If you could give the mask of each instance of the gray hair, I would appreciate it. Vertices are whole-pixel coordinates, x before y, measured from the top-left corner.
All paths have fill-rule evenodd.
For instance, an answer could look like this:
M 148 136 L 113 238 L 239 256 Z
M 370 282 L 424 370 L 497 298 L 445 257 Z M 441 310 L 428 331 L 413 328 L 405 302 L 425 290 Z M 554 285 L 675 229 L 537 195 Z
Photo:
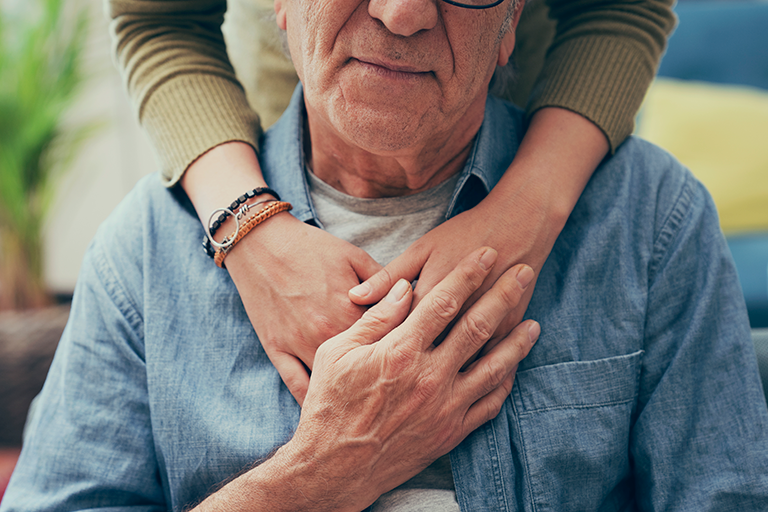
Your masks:
M 489 93 L 498 97 L 503 97 L 506 92 L 512 87 L 516 80 L 517 74 L 517 70 L 513 59 L 511 56 L 505 66 L 497 66 L 489 84 Z M 505 35 L 508 30 L 515 30 L 510 27 L 520 0 L 511 0 L 499 34 L 497 44 Z

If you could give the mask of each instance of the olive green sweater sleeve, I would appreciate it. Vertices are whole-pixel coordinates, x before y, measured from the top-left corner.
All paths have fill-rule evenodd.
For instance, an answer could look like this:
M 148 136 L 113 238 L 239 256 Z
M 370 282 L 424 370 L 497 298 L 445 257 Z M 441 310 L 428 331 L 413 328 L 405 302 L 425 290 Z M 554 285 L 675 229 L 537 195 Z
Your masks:
M 107 13 L 110 18 L 117 64 L 123 76 L 140 121 L 149 135 L 160 158 L 163 175 L 169 185 L 176 183 L 188 166 L 209 149 L 227 141 L 244 141 L 255 147 L 261 131 L 258 117 L 251 108 L 230 64 L 221 30 L 227 0 L 104 0 Z M 529 116 L 542 107 L 556 106 L 575 111 L 598 125 L 606 135 L 613 151 L 632 130 L 634 118 L 655 72 L 668 35 L 674 25 L 670 0 L 548 0 L 549 16 L 555 23 L 555 30 L 551 25 L 538 0 L 532 0 L 526 10 L 535 14 L 523 19 L 518 30 L 518 46 L 526 63 L 513 98 L 524 104 L 527 97 Z M 272 87 L 260 81 L 250 85 L 251 100 L 284 89 L 283 84 Z M 261 22 L 260 30 L 278 30 L 272 23 Z M 269 65 L 281 71 L 285 66 Z M 279 76 L 271 71 L 266 76 Z
M 104 0 L 106 13 L 112 21 L 110 26 L 116 63 L 122 74 L 133 105 L 159 156 L 162 173 L 168 185 L 176 183 L 190 164 L 209 149 L 228 141 L 243 141 L 256 148 L 261 129 L 258 117 L 249 106 L 244 92 L 228 59 L 221 28 L 227 0 Z
M 635 0 L 613 1 L 577 0 L 548 0 L 549 15 L 556 23 L 555 35 L 529 99 L 527 109 L 529 116 L 544 107 L 553 106 L 565 108 L 580 114 L 598 125 L 608 138 L 612 152 L 633 131 L 635 118 L 648 88 L 654 77 L 668 37 L 675 25 L 675 17 L 672 11 L 673 0 Z

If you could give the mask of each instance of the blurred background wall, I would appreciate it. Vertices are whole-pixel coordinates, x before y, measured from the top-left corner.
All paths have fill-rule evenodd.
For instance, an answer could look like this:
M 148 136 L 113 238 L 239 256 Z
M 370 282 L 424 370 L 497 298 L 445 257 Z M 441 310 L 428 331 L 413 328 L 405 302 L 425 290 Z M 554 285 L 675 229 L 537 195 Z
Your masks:
M 89 0 L 91 19 L 85 62 L 85 66 L 90 76 L 69 115 L 72 120 L 102 120 L 106 125 L 84 147 L 58 187 L 52 208 L 44 229 L 44 268 L 46 282 L 54 293 L 66 296 L 72 292 L 84 253 L 98 226 L 140 177 L 158 169 L 152 149 L 130 106 L 122 83 L 112 63 L 108 26 L 100 0 Z M 641 112 L 638 132 L 644 137 L 668 149 L 690 167 L 710 187 L 727 224 L 733 216 L 729 211 L 744 204 L 738 186 L 731 178 L 733 171 L 723 167 L 723 162 L 734 161 L 734 155 L 745 155 L 724 143 L 718 160 L 714 160 L 700 149 L 724 133 L 745 132 L 739 108 L 751 113 L 752 125 L 749 145 L 756 156 L 768 143 L 768 117 L 764 113 L 768 92 L 751 87 L 723 88 L 721 83 L 704 90 L 698 85 L 680 87 L 664 78 L 651 90 L 645 111 L 645 120 Z M 752 186 L 741 187 L 753 202 L 762 202 L 768 186 L 768 169 L 762 170 L 763 165 L 752 155 Z M 762 231 L 768 224 L 767 207 L 758 206 L 739 217 L 746 220 L 747 231 Z M 720 0 L 679 0 L 678 10 L 707 5 L 750 4 L 744 1 L 726 2 Z M 731 56 L 768 73 L 768 60 L 753 58 L 740 52 Z M 723 107 L 708 100 L 733 93 L 734 89 L 741 102 L 735 109 L 732 102 Z M 718 109 L 727 109 L 733 129 L 721 120 L 707 123 L 705 118 Z M 709 130 L 709 139 L 685 136 L 690 127 L 696 127 L 699 134 Z M 722 37 L 728 42 L 728 30 L 740 31 L 725 20 L 722 24 Z M 739 220 L 739 226 L 723 225 L 727 232 L 744 231 L 745 220 Z M 0 5 L 18 4 L 25 0 L 0 0 Z M 767 4 L 768 0 L 755 0 L 750 3 Z M 705 104 L 709 110 L 697 107 Z
M 54 293 L 68 295 L 73 291 L 83 255 L 98 226 L 141 177 L 157 169 L 152 149 L 147 138 L 139 127 L 120 78 L 112 62 L 108 25 L 100 0 L 92 0 L 88 3 L 90 10 L 90 25 L 84 62 L 86 71 L 89 75 L 76 103 L 68 114 L 72 122 L 87 120 L 105 123 L 103 127 L 86 143 L 59 184 L 44 230 L 44 271 L 47 284 Z M 25 0 L 0 0 L 0 3 L 20 2 Z

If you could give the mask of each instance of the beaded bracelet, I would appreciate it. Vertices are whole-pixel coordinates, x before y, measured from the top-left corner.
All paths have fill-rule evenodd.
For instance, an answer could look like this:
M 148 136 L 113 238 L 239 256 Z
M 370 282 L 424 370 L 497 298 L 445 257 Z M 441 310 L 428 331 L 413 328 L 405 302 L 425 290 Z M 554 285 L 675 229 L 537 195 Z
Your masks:
M 236 228 L 231 237 L 234 240 L 239 230 L 239 221 L 243 215 L 237 216 L 234 212 L 247 201 L 259 195 L 268 194 L 274 196 L 276 201 L 280 201 L 280 195 L 269 187 L 258 187 L 247 192 L 235 199 L 229 206 L 229 208 L 221 208 L 214 210 L 209 218 L 207 228 L 207 235 L 203 236 L 202 245 L 205 253 L 212 258 L 214 257 L 216 248 L 222 245 L 215 242 L 214 237 L 215 234 L 228 217 L 234 216 L 236 221 Z M 256 205 L 274 200 L 265 200 L 246 207 L 245 212 L 250 208 Z M 212 224 L 211 221 L 217 212 L 222 212 Z
M 259 205 L 278 201 L 275 199 L 269 199 L 250 204 L 243 205 L 236 213 L 225 208 L 221 208 L 213 211 L 208 222 L 209 226 L 211 225 L 210 221 L 217 212 L 222 211 L 226 211 L 230 215 L 234 214 L 236 225 L 235 229 L 232 234 L 226 237 L 219 244 L 214 240 L 213 236 L 219 228 L 214 229 L 209 227 L 210 236 L 203 235 L 202 245 L 205 252 L 209 257 L 214 258 L 216 249 L 231 245 L 240 229 L 240 221 L 248 211 Z
M 258 212 L 250 217 L 242 226 L 238 226 L 237 235 L 227 245 L 216 250 L 214 260 L 217 265 L 221 268 L 225 268 L 224 264 L 224 260 L 230 250 L 245 236 L 255 227 L 272 216 L 282 212 L 291 210 L 293 206 L 289 203 L 280 201 L 276 201 L 263 208 Z
M 213 224 L 209 224 L 209 230 L 211 235 L 215 234 L 215 233 L 227 218 L 242 205 L 247 201 L 259 195 L 268 194 L 274 196 L 277 201 L 280 201 L 280 196 L 273 190 L 267 187 L 260 187 L 249 191 L 235 199 L 229 206 L 229 208 L 221 208 L 214 211 L 216 212 L 221 211 L 223 212 L 216 220 Z

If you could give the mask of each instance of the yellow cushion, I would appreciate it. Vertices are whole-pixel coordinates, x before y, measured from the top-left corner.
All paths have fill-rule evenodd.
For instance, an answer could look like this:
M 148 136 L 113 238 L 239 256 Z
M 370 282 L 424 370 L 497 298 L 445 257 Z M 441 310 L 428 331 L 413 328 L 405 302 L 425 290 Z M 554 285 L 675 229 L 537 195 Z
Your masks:
M 768 92 L 754 88 L 658 78 L 649 91 L 639 118 L 637 134 L 642 137 L 664 148 L 674 155 L 702 181 L 711 193 L 718 208 L 723 232 L 768 231 Z

